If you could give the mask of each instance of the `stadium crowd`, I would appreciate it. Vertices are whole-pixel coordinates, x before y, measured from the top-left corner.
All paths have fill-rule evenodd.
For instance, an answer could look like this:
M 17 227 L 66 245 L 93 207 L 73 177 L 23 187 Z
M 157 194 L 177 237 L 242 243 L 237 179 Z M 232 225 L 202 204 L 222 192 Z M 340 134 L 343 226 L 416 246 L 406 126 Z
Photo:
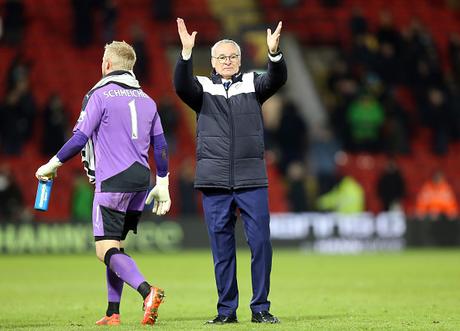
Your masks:
M 435 156 L 445 156 L 453 142 L 460 141 L 460 35 L 453 32 L 449 37 L 447 62 L 441 58 L 438 47 L 429 30 L 415 15 L 408 25 L 401 29 L 394 26 L 392 12 L 385 10 L 380 11 L 377 27 L 371 26 L 361 7 L 355 6 L 347 22 L 352 41 L 347 47 L 334 45 L 336 55 L 323 83 L 317 86 L 327 113 L 327 125 L 313 135 L 295 103 L 286 96 L 274 96 L 264 104 L 265 144 L 268 161 L 276 166 L 283 179 L 290 211 L 321 211 L 358 212 L 366 210 L 366 198 L 361 183 L 356 179 L 341 173 L 337 163 L 338 156 L 341 152 L 383 154 L 387 155 L 388 163 L 380 175 L 375 191 L 381 202 L 381 210 L 402 209 L 404 199 L 412 199 L 414 203 L 414 215 L 418 218 L 431 218 L 442 213 L 452 219 L 458 219 L 458 206 L 448 178 L 439 170 L 422 186 L 417 196 L 407 196 L 406 180 L 397 163 L 397 155 L 411 155 L 416 132 L 429 132 L 431 153 Z M 39 137 L 34 143 L 45 157 L 52 156 L 70 135 L 74 119 L 69 118 L 66 102 L 58 93 L 50 94 L 45 105 L 40 110 L 30 83 L 30 69 L 35 63 L 20 51 L 28 22 L 24 2 L 19 0 L 5 0 L 1 9 L 2 26 L 0 39 L 1 47 L 17 50 L 3 78 L 4 92 L 0 101 L 0 111 L 3 120 L 0 124 L 0 147 L 2 156 L 0 186 L 1 202 L 5 205 L 0 216 L 1 222 L 15 218 L 23 221 L 32 219 L 29 207 L 25 206 L 20 186 L 8 168 L 8 158 L 21 155 L 24 145 Z M 96 42 L 108 42 L 116 36 L 120 13 L 116 1 L 101 1 L 80 0 L 71 2 L 73 13 L 73 48 L 84 48 Z M 195 200 L 186 197 L 194 196 L 193 185 L 194 163 L 187 157 L 177 170 L 178 211 L 180 215 L 195 215 L 200 212 Z M 145 32 L 139 25 L 132 24 L 130 41 L 139 57 L 134 72 L 144 84 L 150 84 L 149 68 L 151 64 L 145 39 Z M 167 96 L 157 100 L 171 153 L 179 152 L 177 146 L 178 114 L 175 102 Z M 91 187 L 85 184 L 80 176 L 76 176 L 73 199 L 73 219 L 81 220 L 90 214 L 83 207 L 91 198 Z M 153 19 L 166 22 L 173 14 L 168 1 L 151 1 Z M 100 41 L 94 40 L 96 25 L 100 23 L 103 28 Z M 300 1 L 283 1 L 284 5 L 291 8 L 299 5 Z M 337 6 L 341 1 L 332 1 L 326 6 Z M 411 95 L 413 103 L 408 102 L 407 94 Z M 430 203 L 436 205 L 435 211 L 429 207 Z M 436 193 L 436 187 L 445 193 Z M 32 134 L 39 129 L 40 135 Z

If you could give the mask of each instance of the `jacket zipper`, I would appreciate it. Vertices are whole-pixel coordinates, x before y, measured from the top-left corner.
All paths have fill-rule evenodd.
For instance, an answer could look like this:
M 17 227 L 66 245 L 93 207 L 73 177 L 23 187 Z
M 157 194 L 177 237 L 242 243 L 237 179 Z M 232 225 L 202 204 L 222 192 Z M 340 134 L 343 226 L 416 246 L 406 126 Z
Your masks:
M 230 164 L 230 168 L 229 185 L 231 189 L 233 189 L 234 183 L 234 169 L 233 165 L 234 153 L 234 120 L 233 116 L 229 102 L 228 95 L 228 90 L 231 86 L 230 84 L 230 86 L 226 91 L 226 100 L 228 108 L 230 119 L 230 155 L 229 160 Z

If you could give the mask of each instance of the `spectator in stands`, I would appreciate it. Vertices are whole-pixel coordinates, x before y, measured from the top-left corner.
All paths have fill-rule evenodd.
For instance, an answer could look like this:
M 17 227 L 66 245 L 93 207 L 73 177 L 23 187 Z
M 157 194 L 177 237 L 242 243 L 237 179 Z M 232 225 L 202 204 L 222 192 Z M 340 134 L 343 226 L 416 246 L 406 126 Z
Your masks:
M 398 29 L 394 26 L 392 13 L 387 10 L 382 10 L 379 15 L 379 25 L 376 33 L 377 39 L 380 45 L 391 45 L 394 52 L 397 56 L 399 54 L 401 39 L 400 33 L 399 33 Z
M 450 126 L 449 133 L 450 131 L 451 140 L 456 141 L 460 141 L 460 85 L 459 83 L 452 83 L 448 85 L 449 115 L 449 120 Z
M 357 80 L 353 76 L 350 68 L 346 61 L 340 57 L 333 62 L 332 69 L 329 75 L 327 82 L 328 87 L 333 94 L 332 102 L 330 106 L 330 122 L 336 137 L 342 142 L 344 146 L 348 147 L 351 145 L 350 140 L 349 126 L 347 124 L 346 118 L 347 110 L 358 93 L 359 85 Z
M 92 217 L 92 205 L 94 194 L 94 189 L 88 180 L 87 176 L 83 176 L 79 173 L 74 180 L 74 184 L 73 188 L 71 205 L 72 220 L 76 222 L 91 223 Z
M 354 96 L 357 90 L 357 83 L 352 73 L 348 64 L 345 59 L 341 55 L 333 61 L 327 80 L 327 85 L 330 91 L 342 97 Z
M 437 65 L 430 63 L 426 60 L 420 60 L 417 65 L 415 80 L 416 80 L 412 85 L 414 94 L 417 105 L 417 108 L 421 124 L 425 126 L 430 126 L 431 118 L 431 112 L 428 106 L 431 101 L 429 99 L 429 90 L 431 89 L 444 90 L 445 86 L 442 73 Z
M 433 134 L 432 139 L 432 152 L 438 155 L 443 155 L 447 153 L 449 141 L 450 141 L 450 134 L 449 130 L 451 126 L 450 119 L 450 110 L 445 92 L 437 88 L 432 88 L 428 90 L 428 103 L 426 107 L 429 118 L 429 126 L 431 129 Z
M 382 209 L 385 211 L 394 210 L 402 210 L 401 202 L 405 195 L 405 181 L 397 164 L 394 159 L 389 159 L 383 170 L 379 176 L 377 184 L 377 193 L 382 205 Z
M 340 151 L 341 147 L 339 143 L 331 131 L 326 128 L 324 128 L 317 131 L 316 135 L 312 139 L 309 149 L 309 162 L 311 166 L 311 170 L 318 183 L 318 194 L 321 195 L 331 190 L 335 186 L 337 179 L 337 167 L 335 159 L 338 152 Z
M 351 12 L 351 16 L 349 22 L 349 27 L 353 38 L 364 35 L 368 32 L 368 23 L 366 18 L 364 17 L 363 12 L 361 7 L 353 7 L 353 8 Z
M 109 43 L 113 41 L 116 37 L 116 28 L 118 16 L 118 11 L 117 4 L 115 0 L 104 0 L 102 7 L 102 17 L 103 39 L 105 43 Z
M 93 42 L 94 28 L 94 8 L 97 3 L 96 1 L 88 0 L 72 0 L 72 5 L 74 25 L 73 29 L 74 35 L 74 42 L 77 47 L 83 48 L 89 46 Z
M 420 219 L 438 220 L 442 217 L 445 217 L 451 220 L 458 218 L 459 210 L 455 195 L 451 187 L 447 181 L 442 171 L 437 170 L 429 181 L 425 182 L 417 195 L 416 200 L 415 215 Z
M 364 71 L 360 77 L 362 89 L 361 90 L 366 92 L 371 95 L 380 102 L 384 99 L 386 95 L 389 88 L 377 73 L 372 71 Z
M 10 64 L 7 70 L 6 81 L 6 91 L 7 93 L 14 89 L 20 80 L 27 79 L 29 75 L 30 63 L 24 56 L 22 52 L 18 51 L 15 55 Z
M 304 120 L 300 114 L 297 106 L 291 100 L 284 100 L 281 115 L 280 123 L 277 134 L 281 155 L 279 166 L 282 173 L 285 174 L 288 166 L 291 162 L 298 161 L 304 161 L 308 148 L 308 129 Z
M 3 36 L 3 41 L 9 46 L 15 46 L 19 45 L 22 41 L 23 37 L 23 33 L 26 26 L 26 20 L 24 4 L 23 0 L 7 0 L 4 2 L 3 13 L 3 27 L 4 31 Z
M 383 104 L 385 112 L 385 121 L 383 127 L 383 139 L 385 151 L 389 154 L 406 154 L 410 152 L 410 146 L 409 139 L 411 131 L 409 116 L 399 103 L 392 91 L 384 97 Z
M 417 18 L 413 18 L 409 26 L 403 30 L 402 35 L 401 57 L 405 75 L 405 81 L 409 84 L 418 84 L 420 79 L 418 76 L 420 72 L 419 66 L 422 61 L 427 63 L 429 70 L 426 71 L 431 75 L 434 71 L 435 64 L 439 62 L 437 56 L 436 47 L 431 37 L 431 36 L 421 22 Z
M 418 58 L 425 58 L 425 59 L 437 61 L 437 54 L 435 42 L 431 34 L 425 25 L 421 22 L 419 18 L 413 17 L 408 28 L 409 37 L 414 49 L 418 52 Z
M 379 47 L 379 51 L 376 57 L 376 71 L 385 84 L 389 86 L 394 85 L 400 82 L 401 68 L 400 61 L 398 56 L 397 51 L 392 43 L 386 42 L 382 42 Z
M 270 98 L 262 105 L 262 109 L 264 126 L 264 141 L 266 153 L 266 157 L 272 159 L 275 163 L 279 162 L 279 147 L 278 134 L 280 123 L 282 109 L 283 103 L 283 99 L 280 95 L 275 95 Z
M 367 34 L 359 35 L 355 37 L 352 41 L 352 47 L 350 55 L 350 63 L 352 66 L 352 70 L 358 73 L 358 74 L 364 71 L 375 71 L 376 67 L 377 56 L 378 56 L 379 45 L 375 35 L 368 33 Z
M 292 161 L 287 167 L 286 182 L 287 180 L 287 194 L 288 200 L 290 204 L 290 210 L 293 212 L 304 212 L 310 210 L 308 193 L 307 186 L 306 166 L 303 162 L 297 161 Z
M 317 206 L 319 210 L 346 214 L 363 212 L 365 207 L 365 195 L 362 187 L 352 176 L 344 176 L 332 190 L 319 197 L 317 201 Z
M 457 33 L 451 33 L 449 37 L 449 41 L 448 48 L 450 65 L 452 69 L 452 77 L 456 84 L 460 84 L 460 35 Z
M 241 73 L 241 48 L 234 40 L 224 39 L 217 42 L 211 49 L 211 62 L 213 69 L 210 77 L 193 76 L 192 50 L 195 44 L 196 30 L 189 35 L 183 19 L 177 18 L 177 24 L 182 50 L 175 69 L 174 84 L 177 94 L 197 115 L 197 161 L 195 187 L 202 191 L 202 202 L 214 259 L 216 281 L 219 298 L 217 307 L 218 315 L 206 323 L 213 324 L 237 323 L 238 292 L 236 270 L 236 253 L 234 228 L 237 208 L 242 216 L 248 243 L 252 253 L 253 298 L 250 305 L 253 323 L 279 323 L 278 319 L 269 312 L 270 306 L 268 298 L 272 258 L 272 250 L 269 230 L 268 181 L 264 155 L 263 126 L 261 111 L 261 105 L 284 85 L 287 79 L 287 70 L 283 55 L 279 49 L 282 23 L 278 23 L 276 30 L 267 29 L 266 40 L 269 61 L 267 71 L 261 74 L 253 72 Z
M 0 110 L 2 121 L 0 122 L 2 143 L 4 152 L 9 155 L 19 155 L 22 151 L 23 145 L 28 141 L 32 134 L 33 124 L 36 113 L 36 106 L 35 99 L 30 90 L 27 77 L 23 77 L 18 81 L 13 89 L 7 94 L 4 102 Z
M 6 164 L 2 164 L 0 167 L 0 223 L 11 222 L 19 222 L 24 220 L 26 215 L 25 211 L 24 200 L 23 195 L 19 187 L 11 173 L 9 166 Z
M 134 72 L 138 80 L 142 83 L 149 84 L 150 80 L 150 59 L 148 54 L 147 47 L 145 39 L 145 33 L 139 24 L 136 23 L 131 26 L 131 43 L 136 52 L 137 56 L 137 60 L 136 65 L 134 68 Z
M 176 152 L 177 144 L 177 133 L 179 122 L 178 111 L 174 103 L 174 99 L 169 94 L 164 94 L 160 99 L 158 103 L 158 112 L 162 120 L 162 124 L 165 131 L 165 136 L 168 143 L 168 151 L 171 155 Z
M 365 90 L 349 107 L 347 111 L 347 122 L 350 127 L 351 138 L 352 142 L 352 149 L 356 151 L 378 152 L 381 148 L 381 130 L 385 119 L 385 115 L 382 107 L 378 100 L 372 95 Z
M 43 112 L 43 134 L 41 150 L 44 156 L 51 156 L 67 141 L 68 120 L 66 111 L 61 98 L 59 94 L 53 93 L 50 97 Z

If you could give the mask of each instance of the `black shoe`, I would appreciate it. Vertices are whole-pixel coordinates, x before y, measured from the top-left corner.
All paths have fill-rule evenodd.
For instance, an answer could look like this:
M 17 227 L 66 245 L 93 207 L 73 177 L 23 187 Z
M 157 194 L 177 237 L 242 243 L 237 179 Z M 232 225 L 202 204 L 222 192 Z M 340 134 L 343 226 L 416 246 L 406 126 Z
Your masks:
M 271 314 L 267 311 L 260 311 L 262 312 L 254 313 L 252 315 L 252 319 L 251 321 L 255 323 L 270 323 L 274 324 L 276 323 L 280 323 L 280 320 L 276 317 Z
M 222 324 L 233 323 L 237 323 L 237 317 L 234 315 L 230 316 L 218 315 L 212 320 L 210 320 L 205 323 L 206 324 Z

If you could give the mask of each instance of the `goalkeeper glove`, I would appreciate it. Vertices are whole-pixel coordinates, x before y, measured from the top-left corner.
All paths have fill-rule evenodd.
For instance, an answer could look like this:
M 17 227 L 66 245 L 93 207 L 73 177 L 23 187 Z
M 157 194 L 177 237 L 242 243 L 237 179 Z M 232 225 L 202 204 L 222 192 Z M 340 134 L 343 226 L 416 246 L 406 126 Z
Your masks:
M 35 174 L 35 175 L 39 180 L 43 180 L 46 181 L 51 180 L 57 176 L 57 170 L 62 164 L 58 158 L 56 157 L 58 156 L 53 156 L 47 163 L 38 168 L 38 169 Z
M 154 199 L 154 203 L 152 213 L 155 213 L 157 215 L 164 215 L 170 210 L 171 202 L 169 191 L 169 173 L 164 177 L 156 176 L 156 184 L 153 188 L 148 195 L 146 200 L 146 204 L 150 204 Z

